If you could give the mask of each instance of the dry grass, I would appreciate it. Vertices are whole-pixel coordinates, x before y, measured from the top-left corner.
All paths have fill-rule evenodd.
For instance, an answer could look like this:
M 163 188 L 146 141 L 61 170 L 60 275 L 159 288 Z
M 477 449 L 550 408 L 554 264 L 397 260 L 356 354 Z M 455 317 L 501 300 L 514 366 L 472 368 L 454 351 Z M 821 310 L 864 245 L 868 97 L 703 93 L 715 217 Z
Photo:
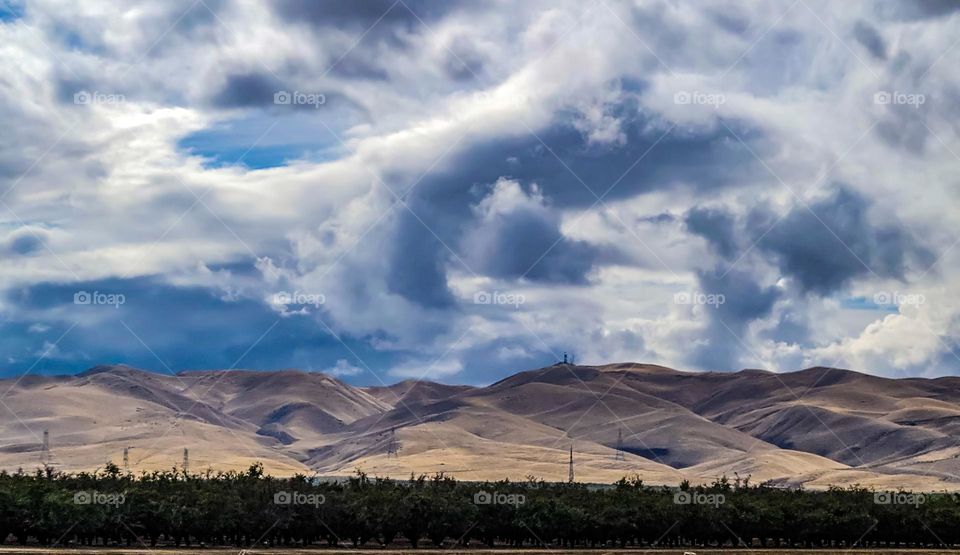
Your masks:
M 184 447 L 190 448 L 191 470 L 243 470 L 258 460 L 271 475 L 288 476 L 296 473 L 344 476 L 361 469 L 369 474 L 404 479 L 412 474 L 444 473 L 461 480 L 522 480 L 531 475 L 551 481 L 566 481 L 569 445 L 573 444 L 577 480 L 604 484 L 638 473 L 648 484 L 707 483 L 722 475 L 750 475 L 754 483 L 771 480 L 781 485 L 820 488 L 833 484 L 936 491 L 960 489 L 960 450 L 954 439 L 960 431 L 960 389 L 934 380 L 893 381 L 839 370 L 817 369 L 777 376 L 759 371 L 730 374 L 686 373 L 653 366 L 612 365 L 604 367 L 550 367 L 517 375 L 488 388 L 467 388 L 405 383 L 391 388 L 358 389 L 321 375 L 296 372 L 189 373 L 176 377 L 117 367 L 89 376 L 50 378 L 29 376 L 14 386 L 13 380 L 0 381 L 0 391 L 13 387 L 4 402 L 13 410 L 0 417 L 0 469 L 39 468 L 40 435 L 50 429 L 55 467 L 65 471 L 88 471 L 121 461 L 124 447 L 129 447 L 133 472 L 179 467 Z M 385 456 L 391 427 L 401 447 L 399 458 Z M 623 434 L 624 457 L 615 457 L 617 434 Z M 284 433 L 296 441 L 277 441 Z

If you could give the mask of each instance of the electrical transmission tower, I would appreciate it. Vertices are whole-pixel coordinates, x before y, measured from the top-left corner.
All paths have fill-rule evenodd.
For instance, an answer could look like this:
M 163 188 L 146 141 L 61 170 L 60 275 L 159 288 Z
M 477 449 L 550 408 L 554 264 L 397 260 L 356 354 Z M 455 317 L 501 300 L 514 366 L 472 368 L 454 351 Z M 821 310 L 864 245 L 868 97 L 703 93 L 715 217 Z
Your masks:
M 398 458 L 398 454 L 399 448 L 396 440 L 395 429 L 394 427 L 391 427 L 390 432 L 390 437 L 388 442 L 387 451 L 387 458 L 390 458 L 391 454 L 394 458 Z
M 573 448 L 573 444 L 571 443 L 569 451 L 569 463 L 568 478 L 568 482 L 572 484 L 575 480 L 574 469 Z
M 122 455 L 123 461 L 123 469 L 125 474 L 129 474 L 129 447 L 124 447 Z
M 622 429 L 618 429 L 618 435 L 616 447 L 615 460 L 621 460 L 619 461 L 625 460 L 623 451 L 622 436 Z
M 188 448 L 184 448 L 183 453 L 183 457 L 182 468 L 184 475 L 187 475 L 189 471 L 189 461 Z
M 49 431 L 45 429 L 43 432 L 43 436 L 41 449 L 40 460 L 41 463 L 45 468 L 49 466 L 51 460 L 50 451 L 49 435 Z

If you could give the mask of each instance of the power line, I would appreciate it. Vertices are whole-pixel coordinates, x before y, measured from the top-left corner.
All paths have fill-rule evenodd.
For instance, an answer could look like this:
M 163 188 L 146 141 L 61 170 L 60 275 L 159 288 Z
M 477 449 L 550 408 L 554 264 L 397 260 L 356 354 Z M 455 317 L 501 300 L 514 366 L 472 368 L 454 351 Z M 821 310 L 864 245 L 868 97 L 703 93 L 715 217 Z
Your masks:
M 622 429 L 618 429 L 618 435 L 614 460 L 618 460 L 622 461 L 625 460 L 623 451 L 622 434 Z
M 392 454 L 394 458 L 398 458 L 399 447 L 396 438 L 395 427 L 391 427 L 390 432 L 390 436 L 388 441 L 387 452 L 387 458 L 389 458 Z
M 45 467 L 49 467 L 51 459 L 50 452 L 49 432 L 46 428 L 43 432 L 43 436 L 40 456 L 40 460 L 41 464 Z

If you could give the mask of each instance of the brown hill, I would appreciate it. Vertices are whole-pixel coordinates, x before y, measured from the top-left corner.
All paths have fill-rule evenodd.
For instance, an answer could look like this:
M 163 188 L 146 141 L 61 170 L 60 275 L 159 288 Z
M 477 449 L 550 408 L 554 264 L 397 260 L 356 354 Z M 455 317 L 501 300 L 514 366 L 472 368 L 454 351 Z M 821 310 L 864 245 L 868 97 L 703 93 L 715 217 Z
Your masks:
M 814 487 L 854 483 L 886 487 L 960 490 L 960 446 L 955 439 L 960 428 L 960 378 L 892 380 L 840 369 L 814 368 L 780 375 L 755 369 L 729 373 L 683 372 L 660 366 L 624 363 L 600 366 L 557 365 L 519 373 L 486 387 L 455 386 L 411 380 L 384 387 L 357 388 L 322 374 L 297 371 L 203 371 L 164 375 L 121 366 L 100 366 L 75 376 L 30 377 L 0 381 L 0 469 L 35 468 L 41 463 L 42 430 L 50 430 L 52 463 L 65 470 L 90 470 L 111 461 L 119 463 L 127 446 L 133 471 L 179 466 L 184 448 L 189 448 L 192 469 L 239 469 L 259 460 L 274 474 L 311 473 L 342 475 L 361 469 L 371 473 L 406 478 L 411 473 L 446 472 L 462 479 L 522 479 L 531 475 L 553 480 L 567 479 L 569 448 L 573 446 L 577 479 L 606 483 L 637 472 L 649 483 L 705 482 L 722 475 L 751 475 L 753 480 Z
M 409 379 L 389 386 L 373 387 L 364 388 L 366 392 L 385 403 L 392 405 L 399 405 L 401 400 L 405 402 L 413 402 L 434 401 L 447 399 L 469 391 L 475 388 L 470 386 L 441 384 L 427 381 Z

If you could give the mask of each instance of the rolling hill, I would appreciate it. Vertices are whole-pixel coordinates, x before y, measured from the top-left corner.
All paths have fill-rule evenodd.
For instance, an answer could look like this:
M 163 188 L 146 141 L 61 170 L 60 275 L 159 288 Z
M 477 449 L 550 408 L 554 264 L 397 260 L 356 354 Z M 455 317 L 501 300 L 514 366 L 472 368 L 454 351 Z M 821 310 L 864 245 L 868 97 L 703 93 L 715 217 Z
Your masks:
M 173 375 L 151 373 L 124 366 L 99 366 L 74 376 L 28 376 L 0 381 L 0 470 L 33 469 L 42 464 L 42 431 L 50 430 L 50 464 L 65 471 L 92 470 L 111 461 L 120 464 L 124 447 L 129 449 L 132 472 L 181 466 L 184 447 L 189 449 L 191 471 L 242 469 L 259 460 L 273 474 L 347 475 L 359 469 L 378 475 L 405 478 L 411 474 L 444 472 L 461 479 L 566 479 L 571 446 L 577 480 L 607 483 L 636 473 L 649 483 L 708 482 L 723 474 L 788 486 L 822 487 L 857 483 L 870 486 L 960 490 L 960 378 L 893 380 L 836 368 L 815 368 L 780 374 L 757 370 L 723 373 L 682 372 L 661 366 L 623 363 L 599 366 L 556 365 L 519 373 L 483 388 L 411 380 L 384 387 L 357 388 L 324 374 L 298 371 L 188 371 Z

